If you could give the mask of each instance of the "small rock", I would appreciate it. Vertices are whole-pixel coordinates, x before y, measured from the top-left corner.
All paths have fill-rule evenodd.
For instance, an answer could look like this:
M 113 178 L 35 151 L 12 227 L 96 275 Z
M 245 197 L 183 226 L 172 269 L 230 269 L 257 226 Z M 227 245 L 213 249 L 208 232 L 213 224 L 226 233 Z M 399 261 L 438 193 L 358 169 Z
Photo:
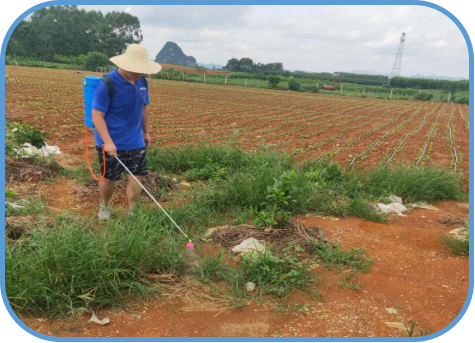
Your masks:
M 450 213 L 445 213 L 441 215 L 437 220 L 439 223 L 447 225 L 458 224 L 463 224 L 466 222 L 467 218 L 468 217 L 462 216 L 456 216 Z
M 394 307 L 390 308 L 386 308 L 385 310 L 387 310 L 385 311 L 391 314 L 396 314 L 397 312 L 397 308 L 393 308 Z

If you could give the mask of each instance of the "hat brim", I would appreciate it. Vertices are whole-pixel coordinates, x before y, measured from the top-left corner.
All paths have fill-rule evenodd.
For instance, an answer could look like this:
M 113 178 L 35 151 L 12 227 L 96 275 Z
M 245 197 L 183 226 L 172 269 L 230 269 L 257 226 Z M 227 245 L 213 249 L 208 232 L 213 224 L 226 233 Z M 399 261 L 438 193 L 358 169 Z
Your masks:
M 118 55 L 120 56 L 115 56 L 109 59 L 109 60 L 120 68 L 130 72 L 145 74 L 154 74 L 158 73 L 162 69 L 161 65 L 155 62 L 148 60 L 144 62 L 140 61 L 132 60 L 125 55 Z

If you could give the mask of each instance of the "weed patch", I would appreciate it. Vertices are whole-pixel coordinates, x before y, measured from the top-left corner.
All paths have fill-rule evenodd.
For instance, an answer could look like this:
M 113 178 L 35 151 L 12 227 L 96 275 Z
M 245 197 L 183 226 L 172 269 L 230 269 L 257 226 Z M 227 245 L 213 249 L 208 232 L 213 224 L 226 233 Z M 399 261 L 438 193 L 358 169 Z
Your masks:
M 242 260 L 241 266 L 243 277 L 240 279 L 249 282 L 254 282 L 259 288 L 260 294 L 267 294 L 282 297 L 288 294 L 294 289 L 304 289 L 310 286 L 313 282 L 312 277 L 306 265 L 302 262 L 291 256 L 279 256 L 271 254 L 269 250 L 259 254 L 245 254 Z M 240 288 L 244 287 L 241 284 Z
M 95 309 L 105 306 L 124 305 L 125 295 L 139 295 L 150 294 L 154 291 L 143 281 L 146 273 L 166 273 L 183 270 L 185 262 L 181 249 L 183 242 L 169 234 L 166 228 L 148 222 L 148 218 L 139 216 L 135 221 L 130 220 L 122 225 L 117 221 L 111 221 L 101 233 L 86 223 L 70 219 L 57 222 L 54 230 L 32 230 L 23 235 L 15 244 L 7 244 L 5 261 L 6 275 L 6 291 L 11 305 L 16 310 L 37 314 L 58 316 L 73 313 L 82 307 Z
M 469 256 L 470 245 L 469 244 L 469 238 L 465 239 L 457 239 L 446 235 L 441 237 L 445 245 L 448 247 L 452 254 L 459 256 Z
M 362 271 L 364 272 L 368 270 L 372 263 L 372 259 L 365 256 L 364 252 L 360 249 L 353 249 L 346 251 L 341 249 L 338 243 L 332 243 L 332 244 L 321 242 L 315 242 L 314 244 L 315 248 L 314 253 L 317 258 L 324 262 L 327 267 L 334 268 L 350 267 L 358 271 Z

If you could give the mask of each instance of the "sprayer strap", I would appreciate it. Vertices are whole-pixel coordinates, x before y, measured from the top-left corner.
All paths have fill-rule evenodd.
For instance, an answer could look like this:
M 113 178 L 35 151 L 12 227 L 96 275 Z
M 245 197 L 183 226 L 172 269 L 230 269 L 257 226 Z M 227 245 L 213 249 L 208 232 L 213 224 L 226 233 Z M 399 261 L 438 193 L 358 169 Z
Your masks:
M 103 75 L 102 79 L 105 83 L 107 87 L 109 96 L 111 99 L 114 94 L 114 86 L 110 78 L 105 74 L 106 75 Z
M 107 87 L 109 96 L 111 99 L 115 92 L 115 91 L 113 83 L 107 74 L 104 74 L 102 78 L 102 79 L 105 83 Z M 145 76 L 142 76 L 142 79 L 148 92 L 148 82 Z

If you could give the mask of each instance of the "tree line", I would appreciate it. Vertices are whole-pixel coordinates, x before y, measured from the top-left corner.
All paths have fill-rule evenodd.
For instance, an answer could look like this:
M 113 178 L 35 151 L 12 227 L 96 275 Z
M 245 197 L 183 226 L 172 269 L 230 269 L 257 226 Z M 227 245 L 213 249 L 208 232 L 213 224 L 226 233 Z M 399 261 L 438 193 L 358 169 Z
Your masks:
M 79 56 L 94 51 L 110 56 L 122 54 L 128 44 L 141 42 L 143 37 L 138 18 L 128 13 L 115 11 L 104 14 L 99 11 L 79 9 L 76 5 L 67 5 L 65 6 L 51 6 L 37 10 L 30 17 L 20 22 L 13 32 L 7 46 L 6 53 L 11 56 L 32 57 L 46 61 L 52 61 L 59 56 Z
M 224 68 L 225 69 L 232 72 L 245 72 L 249 73 L 270 72 L 279 72 L 283 71 L 283 64 L 279 62 L 273 63 L 264 64 L 258 63 L 254 63 L 252 59 L 248 58 L 243 58 L 239 59 L 233 58 L 229 60 Z
M 465 80 L 455 81 L 435 79 L 420 78 L 392 77 L 389 83 L 391 87 L 400 88 L 406 88 L 429 89 L 438 89 L 452 91 L 469 91 L 469 80 Z

